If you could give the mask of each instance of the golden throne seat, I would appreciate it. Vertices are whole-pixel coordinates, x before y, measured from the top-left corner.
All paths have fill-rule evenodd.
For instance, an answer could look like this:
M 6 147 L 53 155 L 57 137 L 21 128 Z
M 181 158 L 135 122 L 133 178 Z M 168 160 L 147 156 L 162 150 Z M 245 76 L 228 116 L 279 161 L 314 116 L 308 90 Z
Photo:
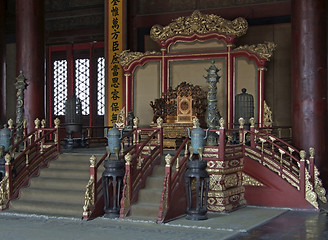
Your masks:
M 192 120 L 196 117 L 199 119 L 201 126 L 205 126 L 205 115 L 207 104 L 207 92 L 203 90 L 200 86 L 184 82 L 182 82 L 174 89 L 170 88 L 162 97 L 149 104 L 153 109 L 153 122 L 151 123 L 151 127 L 155 127 L 156 118 L 161 117 L 164 121 L 163 126 L 164 148 L 175 149 L 179 140 L 188 136 L 187 128 L 192 128 L 193 124 Z

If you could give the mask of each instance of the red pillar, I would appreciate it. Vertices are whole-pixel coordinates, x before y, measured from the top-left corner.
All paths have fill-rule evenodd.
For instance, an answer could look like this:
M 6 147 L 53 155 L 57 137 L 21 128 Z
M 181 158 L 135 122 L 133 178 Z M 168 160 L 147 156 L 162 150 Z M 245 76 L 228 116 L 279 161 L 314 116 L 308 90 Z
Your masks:
M 327 22 L 326 18 L 327 4 L 327 0 L 318 0 L 314 1 L 302 0 L 292 0 L 292 72 L 293 94 L 293 143 L 300 149 L 304 149 L 307 153 L 310 147 L 314 147 L 316 154 L 316 162 L 326 187 L 328 186 L 328 170 L 327 143 L 326 141 L 327 135 L 327 61 L 326 57 L 327 51 Z
M 5 31 L 5 0 L 0 0 L 0 107 L 0 123 L 4 123 L 7 122 L 6 119 L 6 65 L 5 54 L 6 56 Z
M 25 91 L 24 105 L 25 119 L 27 119 L 28 127 L 28 131 L 31 131 L 34 127 L 34 120 L 37 118 L 41 119 L 45 118 L 44 103 L 44 50 L 44 0 L 16 0 L 16 64 L 17 76 L 19 75 L 19 71 L 23 71 L 25 77 L 28 85 Z

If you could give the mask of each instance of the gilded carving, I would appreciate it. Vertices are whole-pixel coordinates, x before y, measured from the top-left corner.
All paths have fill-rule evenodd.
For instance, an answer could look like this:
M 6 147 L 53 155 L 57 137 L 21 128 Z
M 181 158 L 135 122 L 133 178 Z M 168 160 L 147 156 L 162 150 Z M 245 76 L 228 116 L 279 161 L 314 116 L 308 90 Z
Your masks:
M 0 183 L 0 208 L 1 210 L 6 208 L 8 203 L 10 199 L 9 186 L 9 180 L 7 172 L 5 176 Z
M 94 186 L 94 177 L 95 176 L 91 175 L 88 183 L 86 187 L 85 198 L 85 200 L 83 208 L 83 216 L 85 216 L 89 217 L 94 208 L 95 201 L 94 196 L 95 191 Z
M 97 160 L 95 155 L 93 155 L 91 156 L 89 162 L 90 160 L 90 167 L 95 167 Z
M 218 191 L 223 190 L 221 183 L 220 185 L 220 181 L 221 181 L 223 176 L 221 175 L 217 175 L 211 174 L 210 177 L 210 181 L 209 190 Z
M 170 167 L 171 166 L 172 156 L 169 154 L 168 153 L 165 157 L 166 167 Z
M 119 128 L 124 128 L 125 126 L 125 107 L 123 107 L 117 115 L 116 127 Z
M 261 157 L 261 154 L 249 148 L 245 148 L 246 151 L 251 153 L 258 157 Z
M 224 178 L 224 184 L 226 188 L 234 187 L 238 185 L 238 178 L 237 174 L 229 174 L 231 175 L 226 175 Z
M 213 147 L 205 147 L 205 152 L 208 153 L 208 152 L 213 153 L 218 153 L 219 151 L 220 150 L 216 147 L 217 148 Z
M 261 58 L 265 58 L 267 61 L 271 57 L 277 45 L 275 43 L 266 41 L 266 42 L 262 44 L 252 45 L 246 45 L 237 47 L 235 50 L 244 50 L 242 49 L 248 50 L 255 53 L 261 57 Z
M 124 209 L 124 213 L 122 214 L 126 215 L 128 213 L 130 206 L 130 196 L 131 192 L 130 185 L 131 180 L 130 178 L 130 174 L 128 174 L 126 173 L 125 183 L 125 187 L 123 193 L 124 193 L 123 198 Z M 124 159 L 127 161 L 126 165 L 128 162 L 127 158 Z
M 242 182 L 243 184 L 241 185 L 246 186 L 264 186 L 264 184 L 252 177 L 247 174 L 243 173 L 242 174 L 242 180 L 243 178 Z
M 317 201 L 317 194 L 313 191 L 313 187 L 310 181 L 310 175 L 307 169 L 305 169 L 305 199 L 313 206 L 317 209 L 319 208 Z
M 323 188 L 321 179 L 319 178 L 319 174 L 320 174 L 316 166 L 314 166 L 314 189 L 319 198 L 323 203 L 327 203 L 326 192 L 327 191 Z M 310 151 L 310 155 L 312 154 Z M 314 154 L 313 152 L 313 154 L 312 157 Z
M 264 103 L 263 121 L 263 125 L 269 127 L 271 127 L 273 124 L 272 116 L 272 112 L 270 108 L 267 104 L 265 100 L 263 103 Z
M 287 179 L 285 180 L 297 189 L 300 190 L 299 183 L 299 179 L 297 178 L 289 172 L 287 170 L 283 169 L 282 172 L 283 170 L 282 178 Z
M 129 65 L 132 61 L 139 59 L 145 56 L 154 55 L 158 55 L 162 54 L 160 52 L 152 51 L 147 51 L 143 53 L 144 52 L 130 52 L 130 50 L 123 50 L 119 55 L 119 61 L 121 65 L 121 66 L 125 66 Z
M 240 17 L 235 19 L 232 21 L 227 20 L 219 16 L 212 14 L 203 14 L 197 10 L 192 13 L 192 16 L 184 17 L 180 17 L 172 21 L 169 25 L 164 27 L 160 25 L 154 25 L 151 29 L 150 34 L 151 38 L 155 41 L 165 40 L 171 37 L 178 35 L 207 34 L 205 33 L 216 32 L 225 34 L 229 35 L 240 36 L 245 35 L 248 28 L 248 24 L 246 20 Z

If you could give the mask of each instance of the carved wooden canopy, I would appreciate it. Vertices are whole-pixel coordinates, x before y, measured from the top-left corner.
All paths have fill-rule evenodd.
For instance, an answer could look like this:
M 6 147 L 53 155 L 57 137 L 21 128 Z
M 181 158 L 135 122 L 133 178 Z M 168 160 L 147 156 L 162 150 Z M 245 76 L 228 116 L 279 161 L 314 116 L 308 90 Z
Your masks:
M 142 115 L 144 124 L 151 122 L 151 114 L 144 106 L 154 99 L 158 99 L 151 104 L 155 115 L 162 115 L 171 116 L 171 111 L 177 113 L 176 109 L 169 108 L 160 113 L 158 109 L 164 109 L 162 101 L 166 104 L 171 104 L 172 98 L 167 99 L 172 87 L 184 82 L 199 86 L 204 89 L 208 88 L 203 78 L 205 70 L 214 59 L 222 75 L 218 84 L 218 109 L 228 124 L 234 122 L 235 96 L 242 88 L 246 88 L 254 97 L 254 120 L 263 127 L 264 105 L 264 92 L 266 64 L 270 59 L 277 44 L 270 42 L 240 46 L 235 46 L 235 39 L 247 33 L 248 22 L 242 18 L 237 18 L 231 21 L 213 14 L 204 14 L 196 10 L 191 16 L 177 18 L 166 26 L 154 25 L 150 32 L 150 36 L 159 46 L 162 52 L 148 51 L 143 53 L 124 50 L 120 55 L 120 63 L 124 72 L 124 87 L 126 112 L 134 111 L 135 115 Z M 153 91 L 143 89 L 153 86 Z

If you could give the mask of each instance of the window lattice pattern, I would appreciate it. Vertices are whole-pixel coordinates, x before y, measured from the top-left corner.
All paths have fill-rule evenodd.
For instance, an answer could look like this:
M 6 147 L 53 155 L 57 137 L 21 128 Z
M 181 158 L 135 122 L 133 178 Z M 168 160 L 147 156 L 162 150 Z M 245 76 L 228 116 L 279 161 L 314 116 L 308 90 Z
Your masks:
M 54 61 L 53 69 L 54 77 L 53 85 L 54 93 L 54 115 L 58 116 L 60 115 L 64 115 L 65 113 L 65 102 L 67 98 L 67 61 L 65 60 L 56 60 L 58 61 Z
M 100 115 L 104 115 L 105 111 L 105 61 L 104 57 L 101 57 L 97 59 L 97 114 Z
M 89 59 L 76 59 L 75 62 L 75 72 L 76 96 L 81 100 L 82 106 L 82 114 L 85 115 L 89 115 L 90 109 L 89 105 L 90 103 L 90 63 Z

